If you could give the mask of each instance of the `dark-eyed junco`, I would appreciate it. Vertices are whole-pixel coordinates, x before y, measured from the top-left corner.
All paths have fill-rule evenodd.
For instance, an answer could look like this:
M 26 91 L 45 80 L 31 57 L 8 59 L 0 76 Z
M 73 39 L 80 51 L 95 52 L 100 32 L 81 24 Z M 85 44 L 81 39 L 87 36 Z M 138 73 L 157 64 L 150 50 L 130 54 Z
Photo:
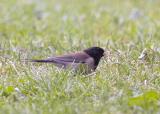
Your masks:
M 73 53 L 60 56 L 51 57 L 47 59 L 37 60 L 26 60 L 30 62 L 48 63 L 52 63 L 58 67 L 60 68 L 64 68 L 65 69 L 70 68 L 77 72 L 77 71 L 82 70 L 80 71 L 86 74 L 91 73 L 93 71 L 95 71 L 98 65 L 101 58 L 102 57 L 104 56 L 104 49 L 103 49 L 99 47 L 93 47 L 86 49 L 80 52 Z

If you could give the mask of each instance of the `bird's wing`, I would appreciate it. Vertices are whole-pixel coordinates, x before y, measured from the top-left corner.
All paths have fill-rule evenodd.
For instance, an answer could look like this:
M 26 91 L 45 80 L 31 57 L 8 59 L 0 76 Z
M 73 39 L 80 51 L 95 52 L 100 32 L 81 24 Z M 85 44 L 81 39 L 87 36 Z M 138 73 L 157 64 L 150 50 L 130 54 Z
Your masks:
M 83 52 L 78 52 L 80 53 L 75 53 L 61 56 L 54 57 L 55 60 L 67 62 L 81 63 L 85 63 L 86 61 L 90 56 L 87 54 Z

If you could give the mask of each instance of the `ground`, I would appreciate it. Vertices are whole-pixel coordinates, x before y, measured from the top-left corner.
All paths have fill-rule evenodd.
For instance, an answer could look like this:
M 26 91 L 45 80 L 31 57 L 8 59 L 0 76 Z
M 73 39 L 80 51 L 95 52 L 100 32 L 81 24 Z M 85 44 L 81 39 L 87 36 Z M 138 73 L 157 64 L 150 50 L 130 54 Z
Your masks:
M 156 114 L 160 113 L 160 39 L 160 13 L 159 0 L 74 0 L 1 0 L 0 5 L 0 114 L 7 114 L 76 114 L 147 114 Z M 95 73 L 88 75 L 82 75 L 80 74 L 74 75 L 68 70 L 63 70 L 57 69 L 53 64 L 38 64 L 26 63 L 22 60 L 27 58 L 31 59 L 35 58 L 39 59 L 85 49 L 92 46 L 99 46 L 105 49 L 107 55 L 101 61 Z

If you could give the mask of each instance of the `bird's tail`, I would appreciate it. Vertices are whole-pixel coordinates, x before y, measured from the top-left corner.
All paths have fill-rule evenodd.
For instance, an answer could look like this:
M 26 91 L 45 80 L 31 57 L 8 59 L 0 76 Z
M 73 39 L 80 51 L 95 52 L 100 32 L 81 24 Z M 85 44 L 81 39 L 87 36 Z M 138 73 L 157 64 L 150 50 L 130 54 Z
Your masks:
M 43 60 L 30 59 L 24 59 L 20 61 L 25 62 L 32 62 L 45 63 L 56 63 L 56 61 L 52 60 L 45 59 Z
M 56 66 L 61 68 L 65 68 L 66 66 L 66 64 L 62 62 L 54 60 L 55 59 L 43 59 L 45 60 L 41 59 L 43 60 L 33 59 L 24 59 L 20 61 L 27 63 L 25 62 L 29 63 L 28 62 L 41 63 L 52 63 Z

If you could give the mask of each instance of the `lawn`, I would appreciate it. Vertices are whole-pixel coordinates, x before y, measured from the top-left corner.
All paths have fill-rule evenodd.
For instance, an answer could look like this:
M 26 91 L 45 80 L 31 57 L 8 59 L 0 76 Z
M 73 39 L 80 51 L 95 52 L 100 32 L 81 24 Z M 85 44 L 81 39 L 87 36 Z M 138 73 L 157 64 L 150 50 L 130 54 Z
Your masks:
M 0 5 L 0 114 L 159 114 L 160 112 L 160 0 L 73 0 L 1 0 Z M 74 75 L 68 70 L 63 70 L 57 69 L 54 65 L 50 64 L 26 63 L 20 60 L 28 58 L 29 59 L 40 59 L 85 49 L 92 46 L 99 46 L 105 49 L 107 54 L 100 62 L 98 67 L 95 73 L 88 75 L 82 75 L 80 74 Z

